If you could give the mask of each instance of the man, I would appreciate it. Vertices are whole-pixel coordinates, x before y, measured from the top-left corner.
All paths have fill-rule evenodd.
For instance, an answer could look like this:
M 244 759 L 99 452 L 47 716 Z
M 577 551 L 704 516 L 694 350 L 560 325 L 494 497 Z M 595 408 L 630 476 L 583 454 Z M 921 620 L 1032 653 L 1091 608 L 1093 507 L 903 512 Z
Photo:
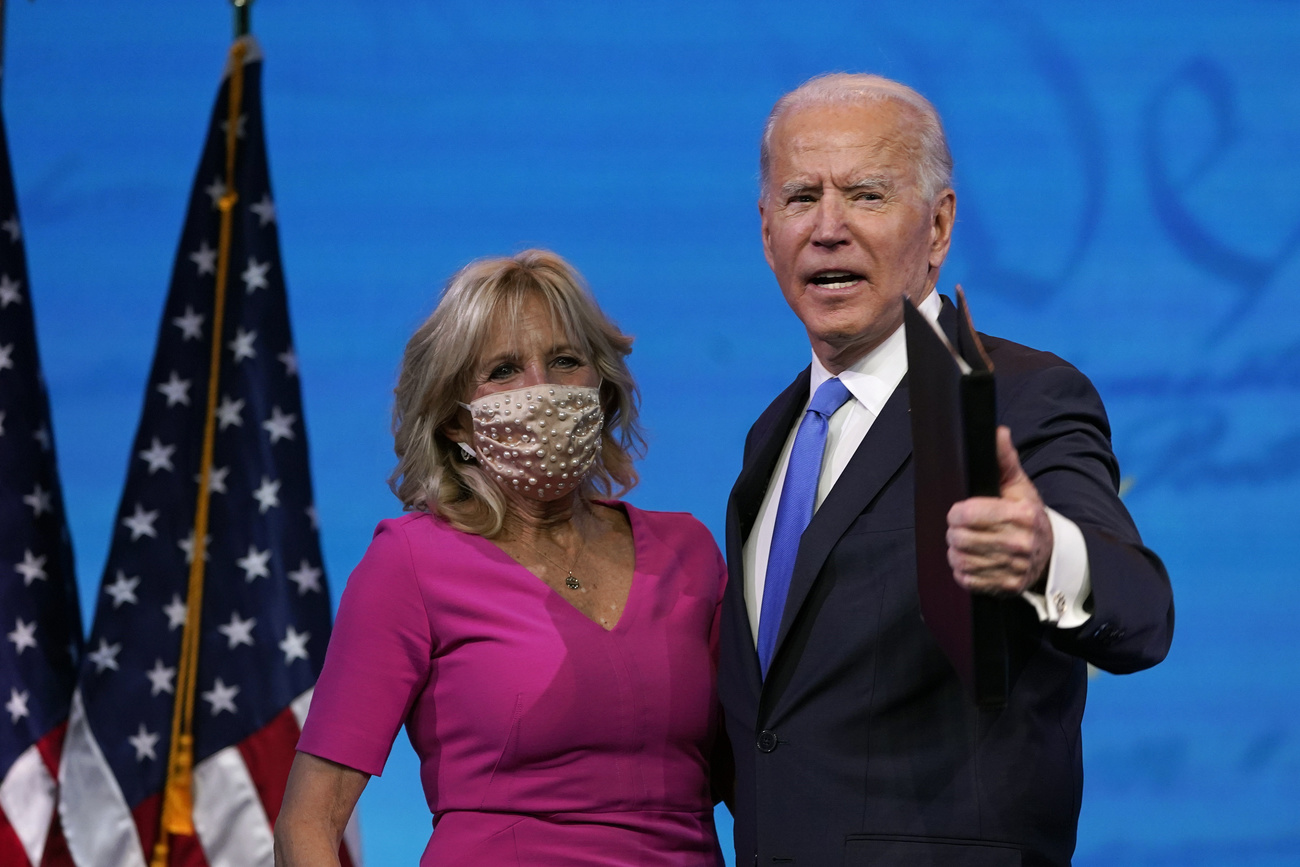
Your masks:
M 1142 543 L 1116 492 L 1118 476 L 1103 405 L 1086 377 L 1055 356 L 985 336 L 997 375 L 1001 497 L 967 499 L 949 511 L 949 557 L 957 581 L 971 592 L 1006 596 L 1013 684 L 1004 710 L 979 711 L 920 617 L 915 575 L 914 488 L 902 318 L 904 296 L 953 336 L 956 310 L 934 290 L 956 218 L 950 159 L 938 115 L 924 98 L 905 86 L 874 76 L 831 75 L 810 81 L 777 102 L 763 135 L 760 212 L 764 252 L 786 299 L 806 328 L 814 360 L 752 426 L 727 514 L 729 578 L 723 617 L 720 692 L 736 762 L 735 837 L 738 865 L 1068 865 L 1073 851 L 1082 789 L 1081 728 L 1088 662 L 1113 673 L 1144 669 L 1163 659 L 1172 636 L 1172 597 L 1164 567 Z

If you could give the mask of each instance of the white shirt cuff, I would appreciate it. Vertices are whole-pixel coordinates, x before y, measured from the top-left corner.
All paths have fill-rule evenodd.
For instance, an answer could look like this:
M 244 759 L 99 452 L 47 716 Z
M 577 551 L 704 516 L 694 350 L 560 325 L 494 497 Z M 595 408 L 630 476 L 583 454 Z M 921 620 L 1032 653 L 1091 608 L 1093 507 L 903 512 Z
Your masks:
M 1054 542 L 1045 585 L 1045 594 L 1024 591 L 1021 596 L 1034 607 L 1040 621 L 1051 623 L 1060 628 L 1072 628 L 1082 625 L 1091 616 L 1084 606 L 1092 594 L 1086 544 L 1079 528 L 1074 522 L 1047 507 L 1047 512 L 1054 536 Z

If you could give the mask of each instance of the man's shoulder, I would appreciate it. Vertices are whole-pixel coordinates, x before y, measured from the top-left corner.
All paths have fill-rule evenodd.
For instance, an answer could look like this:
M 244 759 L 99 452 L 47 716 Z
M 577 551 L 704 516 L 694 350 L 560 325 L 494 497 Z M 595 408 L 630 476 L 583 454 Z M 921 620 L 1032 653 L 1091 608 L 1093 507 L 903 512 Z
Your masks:
M 1073 365 L 1052 352 L 1041 350 L 1003 338 L 980 333 L 980 340 L 993 362 L 995 373 L 1010 372 L 1030 372 L 1053 368 L 1061 368 L 1078 371 Z

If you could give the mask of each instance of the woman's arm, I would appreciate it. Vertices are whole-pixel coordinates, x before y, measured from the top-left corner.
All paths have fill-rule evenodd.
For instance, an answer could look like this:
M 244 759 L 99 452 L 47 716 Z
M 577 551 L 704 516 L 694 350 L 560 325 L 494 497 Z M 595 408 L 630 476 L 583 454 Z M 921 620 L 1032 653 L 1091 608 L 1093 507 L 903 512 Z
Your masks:
M 339 865 L 339 848 L 345 828 L 357 802 L 369 779 L 370 774 L 303 752 L 298 752 L 292 764 L 281 809 L 275 825 L 275 864 L 279 867 L 314 867 L 318 865 Z

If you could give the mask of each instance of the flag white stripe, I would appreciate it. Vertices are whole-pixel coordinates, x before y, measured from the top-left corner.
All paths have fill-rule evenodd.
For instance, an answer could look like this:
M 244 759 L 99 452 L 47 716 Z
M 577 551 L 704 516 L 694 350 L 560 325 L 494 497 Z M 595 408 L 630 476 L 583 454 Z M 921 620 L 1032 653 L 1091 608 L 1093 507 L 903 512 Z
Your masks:
M 314 689 L 314 687 L 308 689 L 296 697 L 291 703 L 291 708 L 297 722 L 300 732 L 308 713 Z
M 110 864 L 120 867 L 146 867 L 134 819 L 117 782 L 89 726 L 79 690 L 73 694 L 67 733 L 61 758 L 59 777 L 61 792 L 59 808 L 64 834 L 74 862 L 81 867 Z
M 36 745 L 32 745 L 25 750 L 13 764 L 0 785 L 0 806 L 20 840 L 32 865 L 40 865 L 52 816 L 57 803 L 57 786 L 47 769 Z
M 273 838 L 270 822 L 248 768 L 238 747 L 232 746 L 221 750 L 196 765 L 194 771 L 194 823 L 196 832 L 210 867 L 272 867 L 274 859 Z

